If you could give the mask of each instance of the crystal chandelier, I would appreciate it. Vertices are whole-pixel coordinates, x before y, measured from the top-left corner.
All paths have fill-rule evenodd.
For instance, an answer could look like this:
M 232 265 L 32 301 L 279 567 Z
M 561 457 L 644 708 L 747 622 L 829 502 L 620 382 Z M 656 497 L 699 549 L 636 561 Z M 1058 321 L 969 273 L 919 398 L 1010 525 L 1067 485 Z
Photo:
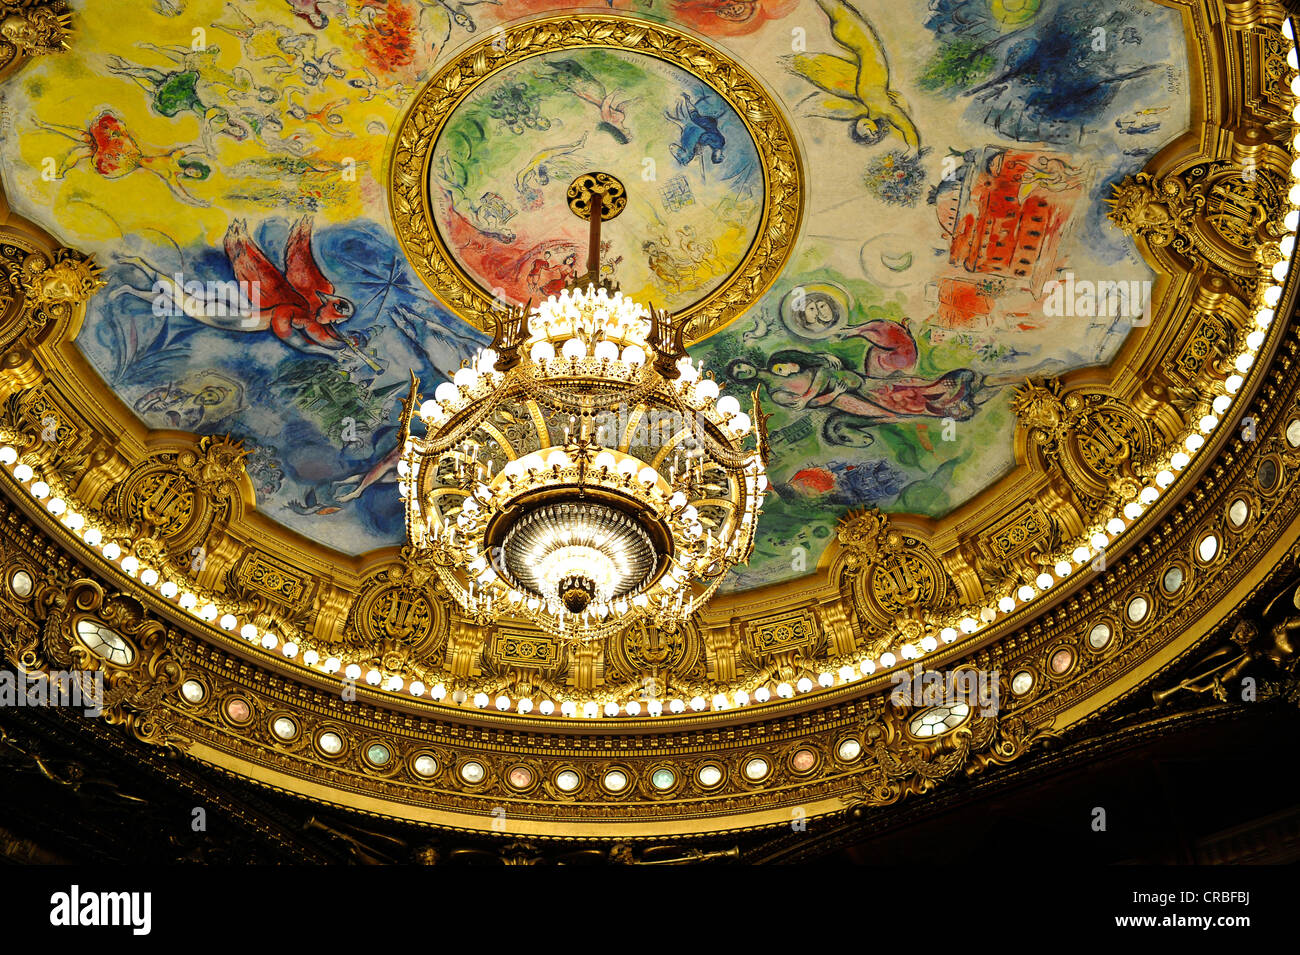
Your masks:
M 749 559 L 766 486 L 767 435 L 755 390 L 752 418 L 684 353 L 682 321 L 628 299 L 600 278 L 598 253 L 601 222 L 618 216 L 627 203 L 622 183 L 605 173 L 578 176 L 569 190 L 569 208 L 591 222 L 588 272 L 540 304 L 504 309 L 497 315 L 495 339 L 422 403 L 414 376 L 402 419 L 403 452 L 398 467 L 410 559 L 429 563 L 467 617 L 480 624 L 506 619 L 524 620 L 567 640 L 605 637 L 640 619 L 673 630 L 709 600 L 730 568 Z M 411 428 L 417 413 L 426 431 L 421 438 Z

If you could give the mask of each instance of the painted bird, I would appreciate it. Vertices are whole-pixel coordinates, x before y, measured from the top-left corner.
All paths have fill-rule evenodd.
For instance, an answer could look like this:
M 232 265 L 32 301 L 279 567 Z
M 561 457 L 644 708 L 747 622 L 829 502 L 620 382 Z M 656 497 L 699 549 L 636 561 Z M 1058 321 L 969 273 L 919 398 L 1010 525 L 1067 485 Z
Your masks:
M 256 312 L 238 324 L 239 330 L 256 331 L 269 328 L 284 342 L 299 351 L 336 358 L 342 349 L 351 349 L 376 372 L 383 369 L 335 326 L 354 317 L 355 307 L 351 300 L 334 294 L 334 286 L 319 269 L 311 249 L 312 220 L 304 216 L 294 224 L 286 244 L 284 272 L 274 266 L 249 234 L 245 220 L 234 220 L 225 236 L 225 250 L 237 280 L 257 290 Z

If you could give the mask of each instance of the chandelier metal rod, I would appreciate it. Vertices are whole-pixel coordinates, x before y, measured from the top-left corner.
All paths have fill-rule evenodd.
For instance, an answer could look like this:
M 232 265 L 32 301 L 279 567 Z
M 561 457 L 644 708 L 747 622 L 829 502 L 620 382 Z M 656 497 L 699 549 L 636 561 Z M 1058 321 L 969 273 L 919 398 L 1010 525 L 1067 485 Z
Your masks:
M 588 273 L 591 281 L 598 284 L 600 277 L 600 268 L 599 255 L 604 194 L 603 190 L 595 188 L 589 221 L 589 243 L 587 265 Z

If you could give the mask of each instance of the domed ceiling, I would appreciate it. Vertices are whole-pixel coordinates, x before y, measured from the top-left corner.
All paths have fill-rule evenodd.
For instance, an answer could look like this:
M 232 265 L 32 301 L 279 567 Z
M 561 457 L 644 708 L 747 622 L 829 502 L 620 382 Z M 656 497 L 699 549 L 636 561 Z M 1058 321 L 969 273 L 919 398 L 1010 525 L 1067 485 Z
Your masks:
M 616 0 L 581 10 L 552 0 L 126 0 L 86 3 L 0 4 L 0 650 L 14 667 L 102 669 L 111 688 L 103 713 L 137 740 L 307 798 L 450 829 L 556 838 L 683 837 L 879 807 L 1021 756 L 1152 692 L 1221 694 L 1220 669 L 1296 668 L 1287 632 L 1240 631 L 1211 653 L 1214 629 L 1277 568 L 1300 565 L 1300 377 L 1290 262 L 1300 215 L 1294 39 L 1274 3 L 1134 0 Z M 770 479 L 752 555 L 688 621 L 636 624 L 579 642 L 507 614 L 475 615 L 409 546 L 398 484 L 403 405 L 414 374 L 430 395 L 490 341 L 498 317 L 587 273 L 588 225 L 569 212 L 569 183 L 597 171 L 626 185 L 627 209 L 602 227 L 598 272 L 632 298 L 672 310 L 704 375 L 751 410 Z M 886 692 L 918 666 L 975 679 L 981 690 L 943 701 Z M 656 422 L 625 422 L 623 445 L 651 446 Z M 563 429 L 535 421 L 529 452 L 551 451 Z M 1206 650 L 1212 678 L 1169 676 Z
M 846 1 L 671 2 L 650 10 L 655 19 L 699 37 L 735 70 L 756 77 L 792 128 L 803 176 L 801 229 L 765 255 L 777 261 L 741 308 L 711 315 L 691 353 L 742 399 L 757 384 L 772 415 L 771 494 L 753 558 L 726 587 L 750 588 L 810 573 L 843 513 L 858 506 L 942 518 L 1014 467 L 1011 385 L 1110 362 L 1149 302 L 1152 270 L 1103 212 L 1112 185 L 1189 127 L 1184 38 L 1176 12 L 1147 3 L 940 3 L 925 11 Z M 395 163 L 393 136 L 417 89 L 463 49 L 514 17 L 569 10 L 561 3 L 346 2 L 313 4 L 134 1 L 86 7 L 70 54 L 36 63 L 5 91 L 4 180 L 14 208 L 104 264 L 111 291 L 93 301 L 76 344 L 107 384 L 151 428 L 231 435 L 244 441 L 258 509 L 291 529 L 350 555 L 402 542 L 402 511 L 394 488 L 397 406 L 413 368 L 430 391 L 487 339 L 428 292 L 397 241 L 385 185 Z M 480 82 L 446 117 L 424 169 L 436 233 L 468 285 L 507 303 L 543 298 L 585 268 L 585 224 L 567 213 L 564 190 L 578 172 L 606 169 L 630 184 L 630 213 L 608 229 L 601 268 L 635 298 L 684 312 L 734 278 L 756 240 L 773 185 L 748 126 L 717 75 L 673 63 L 647 43 L 620 42 L 618 48 L 576 47 L 522 58 Z M 230 281 L 259 278 L 263 308 L 255 314 L 188 315 L 173 293 L 177 281 L 213 299 Z M 1097 305 L 1061 293 L 1071 280 L 1119 289 Z M 643 4 L 612 4 L 645 17 Z M 320 305 L 313 287 L 338 297 Z

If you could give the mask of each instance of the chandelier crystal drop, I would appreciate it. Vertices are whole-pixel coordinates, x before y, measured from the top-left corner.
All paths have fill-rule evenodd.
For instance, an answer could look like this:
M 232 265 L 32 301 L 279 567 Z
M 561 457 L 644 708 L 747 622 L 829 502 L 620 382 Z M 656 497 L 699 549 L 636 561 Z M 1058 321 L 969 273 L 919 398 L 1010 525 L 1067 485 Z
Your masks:
M 579 178 L 570 189 L 570 208 L 593 210 L 591 270 L 579 282 L 534 306 L 512 307 L 497 314 L 495 339 L 422 402 L 414 376 L 402 418 L 403 451 L 397 471 L 406 514 L 408 560 L 428 563 L 466 616 L 479 624 L 513 618 L 569 640 L 602 638 L 644 618 L 665 629 L 676 629 L 710 598 L 730 568 L 749 559 L 766 487 L 767 435 L 755 391 L 750 416 L 684 353 L 684 322 L 633 301 L 600 279 L 596 256 L 600 221 L 618 214 L 620 183 L 598 173 Z

